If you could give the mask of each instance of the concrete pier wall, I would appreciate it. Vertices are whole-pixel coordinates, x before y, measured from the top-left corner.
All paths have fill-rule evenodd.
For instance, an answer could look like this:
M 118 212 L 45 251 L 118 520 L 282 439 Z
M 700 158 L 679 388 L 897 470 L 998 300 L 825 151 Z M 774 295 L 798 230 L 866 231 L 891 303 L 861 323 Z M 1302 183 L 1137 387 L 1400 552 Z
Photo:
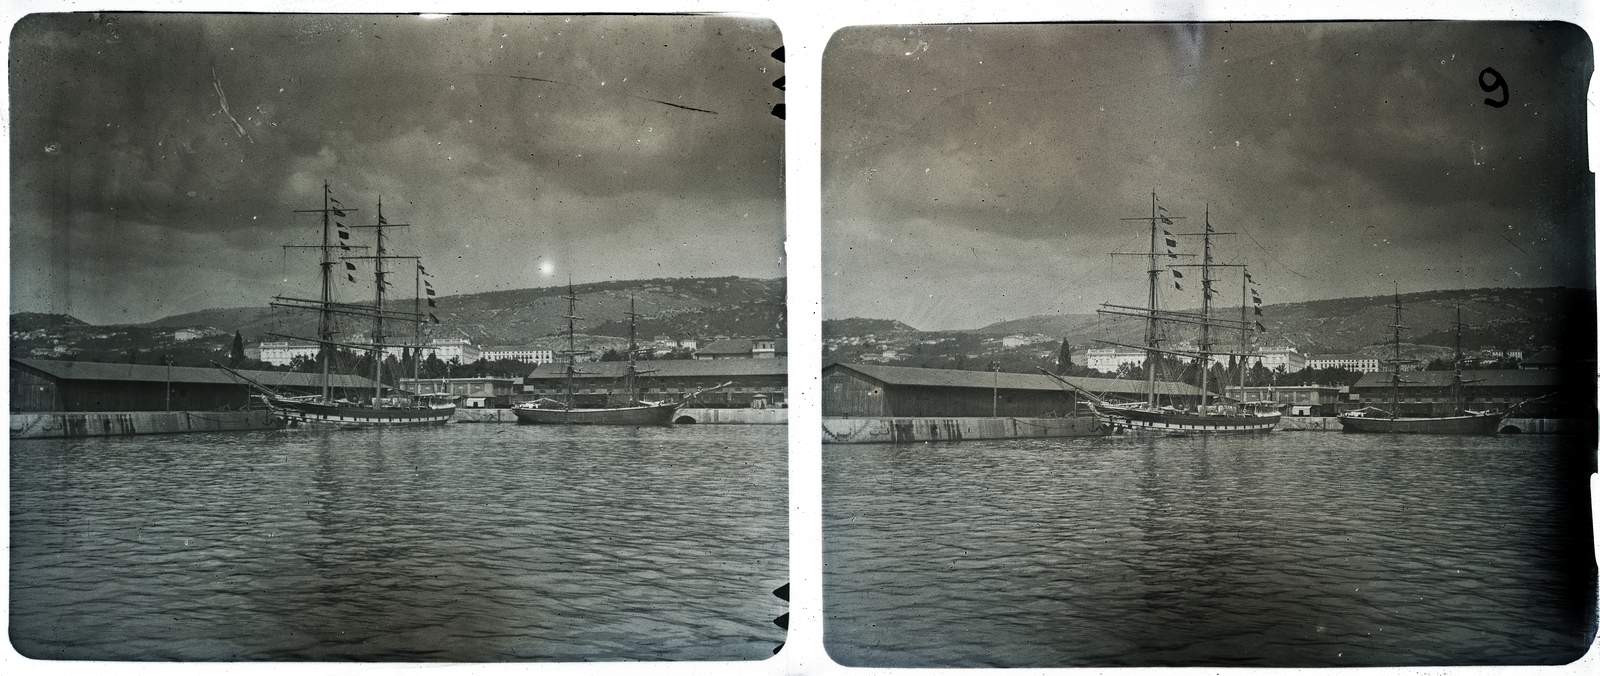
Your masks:
M 992 439 L 1096 436 L 1103 433 L 1091 418 L 846 418 L 825 417 L 822 421 L 824 443 L 898 443 Z
M 10 439 L 38 438 L 58 438 L 199 432 L 271 429 L 277 426 L 266 410 L 217 412 L 209 411 L 67 413 L 11 413 Z
M 516 423 L 516 418 L 510 409 L 475 409 L 458 408 L 452 418 L 451 422 L 456 423 Z
M 679 410 L 676 419 L 682 424 L 787 424 L 787 409 L 781 408 L 756 409 L 744 408 L 723 409 L 712 408 L 684 408 Z M 453 419 L 456 423 L 495 423 L 516 423 L 516 418 L 510 409 L 458 409 Z
M 761 424 L 780 425 L 787 424 L 787 408 L 748 409 L 730 408 L 726 409 L 712 408 L 684 408 L 679 410 L 677 420 L 681 421 L 686 417 L 692 420 L 694 424 Z

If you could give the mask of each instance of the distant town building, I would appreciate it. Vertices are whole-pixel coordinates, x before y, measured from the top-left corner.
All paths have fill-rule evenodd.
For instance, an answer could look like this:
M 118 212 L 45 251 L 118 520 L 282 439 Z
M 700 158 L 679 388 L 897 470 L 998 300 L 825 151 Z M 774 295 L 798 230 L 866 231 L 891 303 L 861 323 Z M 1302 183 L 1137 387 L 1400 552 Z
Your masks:
M 553 363 L 553 351 L 523 346 L 487 346 L 480 349 L 480 360 L 486 361 L 515 360 L 533 364 L 544 364 Z
M 183 342 L 193 340 L 201 337 L 205 334 L 201 331 L 190 329 L 178 329 L 173 335 L 175 341 Z
M 1318 370 L 1332 368 L 1340 368 L 1351 371 L 1365 373 L 1375 372 L 1379 370 L 1380 364 L 1378 358 L 1356 355 L 1326 355 L 1306 358 L 1306 368 Z
M 1007 348 L 1012 348 L 1030 344 L 1049 341 L 1050 339 L 1042 335 L 1036 334 L 1030 335 L 1014 335 L 1003 337 L 1001 340 L 1002 345 Z
M 314 343 L 294 341 L 287 341 L 267 342 L 260 343 L 260 361 L 279 366 L 289 366 L 296 357 L 315 358 L 319 347 Z

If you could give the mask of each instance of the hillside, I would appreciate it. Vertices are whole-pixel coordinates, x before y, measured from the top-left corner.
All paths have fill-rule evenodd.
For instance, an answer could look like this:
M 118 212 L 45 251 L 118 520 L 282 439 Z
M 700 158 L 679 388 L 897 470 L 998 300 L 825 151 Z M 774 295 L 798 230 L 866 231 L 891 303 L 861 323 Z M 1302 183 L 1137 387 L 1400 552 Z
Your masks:
M 917 329 L 896 320 L 857 318 L 848 318 L 836 320 L 824 320 L 821 327 L 823 336 L 837 335 L 848 336 L 858 336 L 917 332 Z
M 628 328 L 626 315 L 632 294 L 640 317 L 638 328 L 640 336 L 706 337 L 715 335 L 746 336 L 782 334 L 784 327 L 779 320 L 785 299 L 785 279 L 763 280 L 729 277 L 602 282 L 574 286 L 578 303 L 578 331 L 585 334 L 624 337 Z M 512 290 L 436 298 L 437 309 L 432 310 L 441 321 L 433 335 L 468 336 L 478 345 L 521 344 L 565 330 L 565 286 Z M 153 327 L 211 326 L 228 332 L 240 331 L 248 342 L 260 340 L 270 332 L 309 335 L 315 331 L 313 314 L 297 315 L 266 307 L 217 309 L 171 316 L 149 323 Z
M 657 337 L 706 339 L 721 336 L 785 336 L 786 280 L 725 277 L 604 282 L 574 286 L 578 301 L 577 333 L 592 346 L 608 346 L 627 336 L 630 296 L 636 305 L 640 340 Z M 203 365 L 220 354 L 225 356 L 235 331 L 249 344 L 278 339 L 273 333 L 308 337 L 316 334 L 316 313 L 259 307 L 214 309 L 171 316 L 143 325 L 93 326 L 71 318 L 20 313 L 12 315 L 12 354 L 19 356 L 52 356 L 104 361 L 151 360 L 170 353 L 180 364 Z M 566 286 L 494 292 L 436 298 L 438 324 L 431 327 L 431 337 L 469 337 L 477 346 L 532 345 L 555 348 L 554 336 L 566 330 Z M 340 331 L 345 338 L 369 330 L 363 321 L 342 317 L 347 327 Z
M 889 333 L 876 327 L 881 320 L 852 319 L 824 323 L 824 357 L 830 361 L 875 361 L 909 366 L 988 368 L 991 361 L 1000 361 L 1004 370 L 1026 371 L 1053 364 L 1062 341 L 1068 342 L 1080 365 L 1085 350 L 1104 340 L 1133 345 L 1143 344 L 1144 322 L 1138 318 L 1094 315 L 1044 315 L 1003 322 L 967 331 Z M 1592 350 L 1593 322 L 1594 290 L 1559 288 L 1521 289 L 1486 289 L 1434 291 L 1402 294 L 1403 317 L 1402 350 L 1408 357 L 1425 360 L 1447 355 L 1453 350 L 1455 311 L 1459 305 L 1466 328 L 1461 339 L 1464 350 L 1527 350 L 1567 344 Z M 1267 331 L 1254 337 L 1256 346 L 1293 347 L 1306 355 L 1353 354 L 1377 357 L 1392 354 L 1393 295 L 1266 305 L 1258 318 Z M 1235 346 L 1238 332 L 1221 331 L 1219 350 Z M 1238 319 L 1239 307 L 1214 309 L 1216 317 Z M 1192 330 L 1181 328 L 1170 334 L 1175 341 L 1193 340 Z
M 85 322 L 69 315 L 26 312 L 20 312 L 10 315 L 10 330 L 11 334 L 26 333 L 39 330 L 53 331 L 74 327 L 89 326 Z

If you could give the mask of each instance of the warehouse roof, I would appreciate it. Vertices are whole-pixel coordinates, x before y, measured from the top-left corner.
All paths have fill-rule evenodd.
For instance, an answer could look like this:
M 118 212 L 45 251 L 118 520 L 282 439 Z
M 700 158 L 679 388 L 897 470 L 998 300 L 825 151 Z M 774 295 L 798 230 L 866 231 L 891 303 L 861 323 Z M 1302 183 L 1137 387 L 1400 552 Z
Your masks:
M 756 359 L 680 360 L 651 360 L 638 362 L 636 366 L 648 378 L 687 377 L 740 377 L 773 375 L 780 376 L 787 374 L 787 359 L 783 357 Z M 625 375 L 628 363 L 623 361 L 579 363 L 577 378 L 598 378 L 615 379 Z M 527 376 L 527 380 L 540 380 L 565 378 L 566 364 L 540 364 Z
M 964 387 L 988 389 L 996 388 L 1014 390 L 1063 390 L 1063 386 L 1051 377 L 1041 374 L 957 370 L 859 364 L 834 364 L 824 369 L 824 372 L 835 369 L 849 370 L 889 385 L 936 387 Z M 1067 382 L 1091 392 L 1106 394 L 1145 394 L 1147 384 L 1143 381 L 1106 378 L 1064 377 Z M 1163 395 L 1198 396 L 1202 393 L 1197 387 L 1184 383 L 1158 381 L 1156 385 L 1157 393 Z
M 164 382 L 207 384 L 243 384 L 234 376 L 219 368 L 182 367 L 158 365 L 27 359 L 12 358 L 13 368 L 20 365 L 39 371 L 59 380 L 96 381 Z M 265 371 L 239 371 L 244 375 L 270 387 L 282 386 L 305 388 L 320 388 L 322 375 L 312 373 Z M 330 375 L 331 385 L 337 388 L 372 388 L 372 381 L 366 377 L 346 375 Z

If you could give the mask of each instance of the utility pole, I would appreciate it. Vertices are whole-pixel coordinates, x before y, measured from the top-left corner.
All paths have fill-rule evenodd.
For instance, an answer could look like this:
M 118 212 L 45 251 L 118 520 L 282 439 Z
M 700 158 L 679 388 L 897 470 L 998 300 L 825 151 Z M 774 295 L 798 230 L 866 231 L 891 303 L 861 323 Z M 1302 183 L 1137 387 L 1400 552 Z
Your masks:
M 997 361 L 991 361 L 990 366 L 994 373 L 994 382 L 991 417 L 998 417 L 997 411 L 998 393 L 998 375 L 1000 363 Z

